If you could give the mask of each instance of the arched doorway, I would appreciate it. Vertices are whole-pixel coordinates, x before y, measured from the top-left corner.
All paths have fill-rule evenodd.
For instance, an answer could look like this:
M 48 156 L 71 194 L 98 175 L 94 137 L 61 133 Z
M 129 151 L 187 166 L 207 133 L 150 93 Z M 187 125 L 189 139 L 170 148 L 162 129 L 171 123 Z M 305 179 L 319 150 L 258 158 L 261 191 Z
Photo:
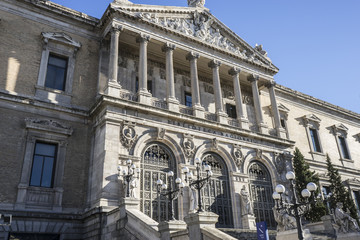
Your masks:
M 207 153 L 202 156 L 203 164 L 206 163 L 211 166 L 211 168 L 213 175 L 211 178 L 210 184 L 207 184 L 202 191 L 202 198 L 204 202 L 204 206 L 206 210 L 211 211 L 219 215 L 218 223 L 216 223 L 216 227 L 221 228 L 229 228 L 233 227 L 233 222 L 232 209 L 229 179 L 228 172 L 227 168 L 224 162 L 220 156 L 214 153 Z
M 147 147 L 142 156 L 141 164 L 140 187 L 140 211 L 147 215 L 156 221 L 164 221 L 169 220 L 169 214 L 171 210 L 168 202 L 165 197 L 160 197 L 160 220 L 158 210 L 157 186 L 157 180 L 160 179 L 169 187 L 169 180 L 167 174 L 170 170 L 174 172 L 174 180 L 177 177 L 176 162 L 173 154 L 165 145 L 157 143 L 153 143 Z M 177 202 L 175 199 L 174 203 L 175 219 L 178 215 Z
M 276 224 L 273 213 L 272 209 L 274 205 L 274 201 L 272 197 L 273 190 L 271 181 L 271 177 L 266 167 L 258 161 L 255 161 L 250 164 L 249 170 L 250 186 L 250 190 L 251 198 L 253 202 L 254 213 L 256 218 L 256 222 L 266 221 L 267 225 L 269 229 L 276 229 Z

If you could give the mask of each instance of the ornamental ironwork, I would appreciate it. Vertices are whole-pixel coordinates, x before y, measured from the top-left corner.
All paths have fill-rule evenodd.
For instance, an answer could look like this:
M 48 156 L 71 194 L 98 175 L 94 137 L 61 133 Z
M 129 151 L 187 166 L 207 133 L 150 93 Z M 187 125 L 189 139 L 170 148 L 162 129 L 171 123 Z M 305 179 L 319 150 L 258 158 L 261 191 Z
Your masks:
M 253 208 L 254 214 L 256 218 L 256 222 L 266 221 L 269 229 L 276 229 L 276 224 L 273 213 L 272 209 L 274 205 L 274 200 L 272 199 L 272 195 L 273 191 L 271 181 L 271 177 L 268 171 L 264 165 L 256 161 L 251 164 L 249 169 L 250 185 L 250 190 L 251 198 L 253 202 Z
M 172 171 L 175 173 L 175 179 L 176 177 L 176 166 L 175 159 L 173 155 L 169 149 L 165 146 L 161 144 L 155 143 L 148 146 L 143 154 L 141 164 L 140 187 L 140 209 L 143 213 L 147 215 L 156 221 L 166 221 L 170 219 L 171 211 L 171 207 L 169 203 L 164 196 L 160 197 L 160 200 L 158 200 L 157 195 L 157 180 L 160 179 L 165 184 L 169 185 L 169 179 L 167 176 L 167 172 Z M 178 215 L 177 200 L 174 201 L 175 219 Z M 160 204 L 160 218 L 158 215 L 158 204 Z

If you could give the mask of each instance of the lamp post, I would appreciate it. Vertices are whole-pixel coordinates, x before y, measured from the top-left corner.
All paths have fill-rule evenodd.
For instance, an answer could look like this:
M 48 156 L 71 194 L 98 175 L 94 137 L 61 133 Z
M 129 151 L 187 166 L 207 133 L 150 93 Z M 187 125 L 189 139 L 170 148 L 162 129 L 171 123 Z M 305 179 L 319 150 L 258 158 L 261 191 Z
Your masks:
M 127 166 L 127 169 L 123 169 L 122 171 L 122 175 L 124 182 L 127 186 L 126 187 L 126 197 L 130 197 L 130 185 L 132 180 L 134 180 L 135 176 L 135 171 L 137 180 L 139 177 L 140 169 L 138 168 L 136 168 L 135 164 L 132 163 L 132 160 L 128 159 L 126 162 Z M 118 175 L 121 176 L 121 168 L 122 167 L 118 166 Z M 135 196 L 132 194 L 131 194 L 132 195 L 131 197 Z M 133 189 L 132 190 L 133 192 Z
M 304 202 L 300 202 L 298 201 L 298 197 L 296 192 L 295 183 L 294 178 L 295 180 L 295 173 L 291 171 L 289 171 L 286 175 L 287 180 L 291 181 L 290 182 L 290 189 L 292 192 L 294 197 L 292 202 L 288 205 L 283 203 L 282 196 L 282 195 L 285 191 L 285 187 L 281 184 L 277 185 L 275 189 L 277 191 L 272 194 L 273 199 L 276 201 L 276 209 L 277 211 L 284 210 L 290 215 L 295 215 L 296 223 L 297 224 L 298 238 L 299 240 L 303 240 L 304 238 L 303 233 L 301 215 L 304 214 L 300 212 L 300 208 L 309 204 L 308 198 L 312 195 L 312 193 L 316 191 L 317 187 L 317 185 L 316 184 L 311 182 L 307 184 L 307 185 L 306 189 L 303 189 L 301 193 L 302 197 L 306 199 L 306 201 Z M 294 214 L 291 213 L 294 212 Z
M 183 190 L 184 184 L 181 179 L 182 178 L 176 178 L 174 183 L 178 186 L 175 188 L 173 181 L 174 175 L 174 171 L 170 171 L 166 174 L 169 178 L 169 186 L 168 186 L 160 179 L 158 179 L 156 183 L 157 183 L 158 203 L 158 219 L 160 223 L 160 195 L 165 196 L 168 198 L 170 206 L 171 211 L 170 214 L 170 220 L 175 220 L 174 213 L 174 206 L 173 201 L 177 198 L 179 194 L 183 195 Z
M 188 182 L 189 180 L 189 187 L 194 186 L 195 189 L 197 189 L 198 195 L 198 213 L 203 211 L 202 207 L 201 198 L 201 189 L 208 183 L 210 178 L 213 174 L 211 170 L 211 166 L 205 163 L 202 168 L 206 171 L 206 176 L 205 178 L 201 178 L 200 173 L 201 168 L 200 166 L 202 162 L 199 158 L 195 158 L 194 163 L 195 161 L 197 174 L 197 179 L 193 181 L 193 176 L 192 171 L 191 173 L 187 167 L 183 167 L 183 172 L 185 175 L 185 181 Z

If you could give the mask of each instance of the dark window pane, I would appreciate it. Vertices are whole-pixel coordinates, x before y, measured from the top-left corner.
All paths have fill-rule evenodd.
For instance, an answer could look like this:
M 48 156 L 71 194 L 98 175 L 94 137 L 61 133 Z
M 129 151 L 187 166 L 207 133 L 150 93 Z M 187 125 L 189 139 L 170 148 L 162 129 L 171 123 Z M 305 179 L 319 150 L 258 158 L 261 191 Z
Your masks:
M 343 157 L 343 158 L 348 159 L 350 159 L 350 157 L 347 146 L 346 142 L 344 137 L 338 136 L 340 137 L 338 137 L 342 153 Z
M 139 79 L 140 78 L 136 77 L 135 84 L 135 92 L 137 93 L 139 89 Z
M 32 169 L 30 184 L 32 186 L 40 186 L 41 177 L 43 161 L 43 157 L 34 155 L 34 157 Z
M 55 162 L 56 150 L 56 145 L 52 144 L 40 143 L 37 142 L 35 145 L 35 149 L 34 153 L 32 170 L 31 175 L 30 182 L 30 186 L 52 187 L 53 171 Z
M 36 148 L 35 153 L 36 155 L 53 156 L 54 158 L 55 154 L 56 147 L 55 145 L 40 143 L 36 143 Z
M 190 93 L 185 92 L 185 105 L 188 107 L 192 107 L 192 97 Z
M 43 169 L 43 174 L 42 179 L 41 186 L 46 187 L 51 187 L 53 171 L 53 164 L 54 158 L 45 157 L 45 159 Z
M 47 71 L 45 83 L 45 87 L 47 87 L 60 90 L 65 90 L 65 84 L 67 68 L 67 59 L 52 55 L 49 55 L 49 60 L 48 62 Z
M 281 123 L 281 128 L 282 126 L 285 130 L 286 128 L 286 124 L 285 119 L 282 118 L 280 121 Z
M 152 93 L 152 82 L 153 81 L 149 80 L 147 82 L 147 88 L 150 93 Z
M 230 104 L 226 104 L 226 111 L 229 117 L 237 119 L 235 118 L 237 118 L 236 107 L 236 106 Z
M 355 202 L 358 210 L 360 210 L 360 191 L 354 191 Z
M 310 127 L 310 133 L 313 145 L 313 148 L 315 152 L 321 152 L 320 144 L 318 136 L 317 131 L 316 129 L 311 129 Z

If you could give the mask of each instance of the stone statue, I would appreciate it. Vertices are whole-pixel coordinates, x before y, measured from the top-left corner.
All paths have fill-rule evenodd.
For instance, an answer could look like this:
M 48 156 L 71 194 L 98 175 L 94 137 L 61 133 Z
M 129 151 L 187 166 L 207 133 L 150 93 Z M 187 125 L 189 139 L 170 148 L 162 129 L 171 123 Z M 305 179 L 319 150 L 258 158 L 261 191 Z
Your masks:
M 337 202 L 335 212 L 334 210 L 334 215 L 335 223 L 339 228 L 339 232 L 343 233 L 354 232 L 360 232 L 359 226 L 358 225 L 355 219 L 351 217 L 348 213 L 344 212 L 343 207 L 343 203 L 341 202 Z
M 188 0 L 188 6 L 191 7 L 204 7 L 205 3 L 205 0 Z
M 253 210 L 251 205 L 249 193 L 246 190 L 245 184 L 241 190 L 240 195 L 241 201 L 241 205 L 242 215 L 253 215 Z
M 295 217 L 292 216 L 287 213 L 285 209 L 276 210 L 276 206 L 273 207 L 274 218 L 277 223 L 277 231 L 280 232 L 297 228 L 296 220 Z
M 129 191 L 129 197 L 134 198 L 136 198 L 136 194 L 137 182 L 137 178 L 133 178 L 130 180 Z
M 198 207 L 197 192 L 194 186 L 190 186 L 189 189 L 190 204 L 189 211 L 193 213 Z

